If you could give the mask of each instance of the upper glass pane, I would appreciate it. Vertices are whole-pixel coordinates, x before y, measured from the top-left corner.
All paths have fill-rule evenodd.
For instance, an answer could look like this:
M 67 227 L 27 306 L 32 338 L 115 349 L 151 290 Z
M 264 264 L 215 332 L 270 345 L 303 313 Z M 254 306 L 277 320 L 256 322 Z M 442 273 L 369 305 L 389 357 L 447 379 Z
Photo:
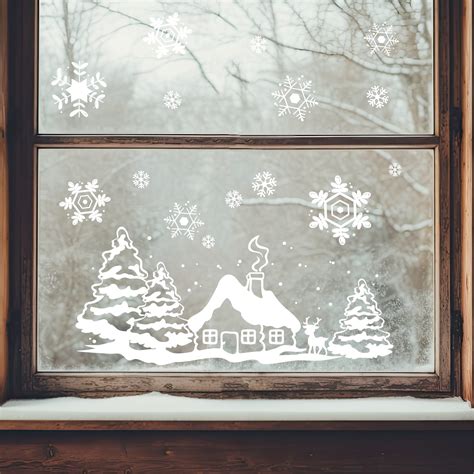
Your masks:
M 343 134 L 433 134 L 433 15 L 431 2 L 419 0 L 394 2 L 387 0 L 344 1 L 324 0 L 187 0 L 178 2 L 170 0 L 40 0 L 39 96 L 39 129 L 40 133 L 148 134 L 336 135 Z

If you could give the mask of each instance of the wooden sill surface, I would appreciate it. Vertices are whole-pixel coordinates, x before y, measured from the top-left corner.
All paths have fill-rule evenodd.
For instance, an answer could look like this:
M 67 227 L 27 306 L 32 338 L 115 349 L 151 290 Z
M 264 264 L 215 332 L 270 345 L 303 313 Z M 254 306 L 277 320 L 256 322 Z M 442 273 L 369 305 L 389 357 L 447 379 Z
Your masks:
M 467 431 L 474 432 L 474 421 L 274 421 L 270 422 L 248 421 L 220 421 L 216 422 L 202 421 L 141 421 L 65 420 L 0 420 L 0 432 L 5 431 Z

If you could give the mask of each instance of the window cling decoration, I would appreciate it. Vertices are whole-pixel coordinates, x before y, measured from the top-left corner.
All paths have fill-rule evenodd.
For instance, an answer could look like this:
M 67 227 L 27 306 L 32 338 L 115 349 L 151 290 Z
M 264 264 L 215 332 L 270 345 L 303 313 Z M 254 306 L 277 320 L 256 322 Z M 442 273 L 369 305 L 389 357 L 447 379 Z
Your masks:
M 138 252 L 125 227 L 119 227 L 110 251 L 102 252 L 103 262 L 98 274 L 99 282 L 92 286 L 94 299 L 86 304 L 77 319 L 77 328 L 98 338 L 82 351 L 98 354 L 120 354 L 128 360 L 138 360 L 159 366 L 205 359 L 223 359 L 233 364 L 254 360 L 266 365 L 295 361 L 324 361 L 339 357 L 356 358 L 375 358 L 391 354 L 393 345 L 389 342 L 390 334 L 382 330 L 384 322 L 374 296 L 364 279 L 360 279 L 354 293 L 348 297 L 348 304 L 340 324 L 342 331 L 335 332 L 327 347 L 328 336 L 316 335 L 321 317 L 310 323 L 310 315 L 302 322 L 279 301 L 273 292 L 265 287 L 265 269 L 268 264 L 269 249 L 259 242 L 259 236 L 253 237 L 248 244 L 248 250 L 257 256 L 243 285 L 232 273 L 221 277 L 207 304 L 194 315 L 187 316 L 176 287 L 163 262 L 159 262 L 150 280 Z M 218 310 L 227 300 L 241 317 L 237 330 L 232 319 L 226 319 L 224 327 L 217 320 L 223 316 Z M 296 334 L 302 331 L 308 338 L 305 346 L 297 345 Z

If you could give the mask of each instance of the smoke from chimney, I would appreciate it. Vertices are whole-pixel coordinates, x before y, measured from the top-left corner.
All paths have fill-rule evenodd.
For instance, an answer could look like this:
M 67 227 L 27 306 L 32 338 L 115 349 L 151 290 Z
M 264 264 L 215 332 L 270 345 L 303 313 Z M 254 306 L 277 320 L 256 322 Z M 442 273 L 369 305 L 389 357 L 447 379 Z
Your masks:
M 269 248 L 263 246 L 258 243 L 259 235 L 257 235 L 250 240 L 248 246 L 249 251 L 258 255 L 258 258 L 252 266 L 252 270 L 255 272 L 261 272 L 264 267 L 268 264 L 268 258 Z
M 268 257 L 269 249 L 259 244 L 258 241 L 259 235 L 258 235 L 251 239 L 248 245 L 249 251 L 258 255 L 257 259 L 252 266 L 253 272 L 249 272 L 247 275 L 247 284 L 246 288 L 257 296 L 262 297 L 264 288 L 263 284 L 264 278 L 264 274 L 262 270 L 268 263 Z

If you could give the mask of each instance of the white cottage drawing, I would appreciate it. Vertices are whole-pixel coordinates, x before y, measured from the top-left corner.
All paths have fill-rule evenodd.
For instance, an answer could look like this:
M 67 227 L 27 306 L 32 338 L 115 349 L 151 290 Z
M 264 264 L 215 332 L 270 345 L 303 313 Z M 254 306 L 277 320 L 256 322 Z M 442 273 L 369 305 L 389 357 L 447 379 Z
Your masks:
M 301 328 L 301 323 L 276 297 L 273 292 L 264 289 L 264 273 L 260 271 L 267 262 L 266 255 L 260 250 L 254 250 L 261 248 L 254 239 L 249 245 L 249 249 L 262 255 L 252 268 L 254 271 L 247 274 L 246 286 L 242 285 L 233 275 L 226 275 L 222 277 L 208 303 L 201 311 L 189 318 L 188 326 L 195 335 L 195 346 L 197 350 L 216 349 L 221 349 L 227 352 L 237 353 L 254 352 L 270 350 L 283 346 L 296 347 L 296 341 L 295 336 Z M 218 311 L 227 301 L 234 311 L 233 317 L 229 317 L 229 311 Z

